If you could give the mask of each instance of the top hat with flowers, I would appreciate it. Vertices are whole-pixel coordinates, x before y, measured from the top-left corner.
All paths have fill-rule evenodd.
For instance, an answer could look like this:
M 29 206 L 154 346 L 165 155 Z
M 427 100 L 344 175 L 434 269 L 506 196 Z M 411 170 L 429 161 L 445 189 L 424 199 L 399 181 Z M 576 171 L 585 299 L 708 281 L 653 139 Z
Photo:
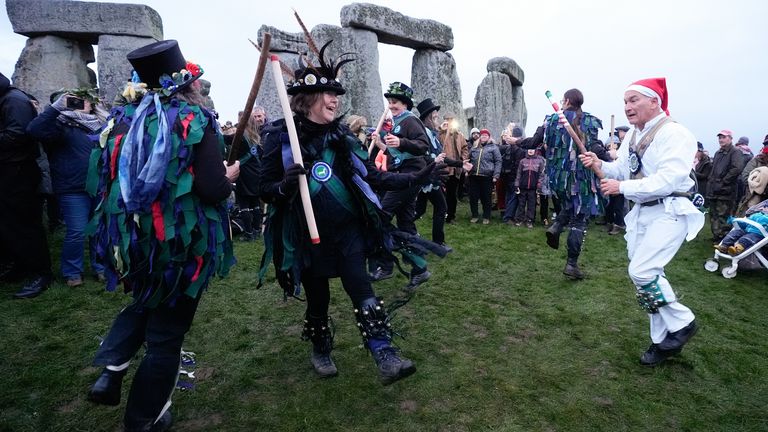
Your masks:
M 325 51 L 332 41 L 330 39 L 319 51 L 317 55 L 317 65 L 312 64 L 305 56 L 299 55 L 299 68 L 294 73 L 294 80 L 288 84 L 287 93 L 290 95 L 295 95 L 301 93 L 312 93 L 330 91 L 335 92 L 338 96 L 347 92 L 337 78 L 340 68 L 345 64 L 355 60 L 350 58 L 339 60 L 340 58 L 350 53 L 343 54 L 335 60 L 325 60 Z
M 186 61 L 180 50 L 177 40 L 164 40 L 147 45 L 127 53 L 127 58 L 136 72 L 133 81 L 145 83 L 147 88 L 167 96 L 171 95 L 186 87 L 203 75 L 203 70 L 199 65 Z
M 406 84 L 399 82 L 394 82 L 390 84 L 388 89 L 386 93 L 384 93 L 384 97 L 389 99 L 390 98 L 396 99 L 401 101 L 407 105 L 407 109 L 410 110 L 413 108 L 413 89 Z

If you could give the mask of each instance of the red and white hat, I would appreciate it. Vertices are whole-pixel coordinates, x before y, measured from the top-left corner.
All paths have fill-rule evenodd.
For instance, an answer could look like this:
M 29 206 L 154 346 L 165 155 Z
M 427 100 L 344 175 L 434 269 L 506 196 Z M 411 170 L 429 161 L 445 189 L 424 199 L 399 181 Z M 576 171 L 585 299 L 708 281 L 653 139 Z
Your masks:
M 668 93 L 665 78 L 660 77 L 658 78 L 650 78 L 637 81 L 627 87 L 626 91 L 634 90 L 648 97 L 654 97 L 658 99 L 661 107 L 664 112 L 669 116 L 668 105 Z

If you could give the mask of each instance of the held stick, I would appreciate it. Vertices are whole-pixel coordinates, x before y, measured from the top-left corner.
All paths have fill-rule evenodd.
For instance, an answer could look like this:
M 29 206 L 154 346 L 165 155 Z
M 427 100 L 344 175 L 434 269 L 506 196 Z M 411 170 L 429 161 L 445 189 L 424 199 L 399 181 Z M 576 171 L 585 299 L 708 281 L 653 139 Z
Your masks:
M 560 119 L 566 130 L 572 139 L 576 144 L 581 154 L 587 153 L 587 149 L 570 124 L 565 118 L 561 108 L 557 102 L 552 99 L 552 94 L 548 89 L 545 94 L 545 95 Z M 602 179 L 605 177 L 600 168 L 593 166 L 592 170 L 598 178 Z
M 278 56 L 271 55 L 272 73 L 283 112 L 288 132 L 293 159 L 295 163 L 302 163 L 302 157 L 298 137 L 285 86 L 283 80 Z M 319 244 L 320 240 L 311 202 L 306 175 L 301 175 L 299 179 L 299 188 L 305 216 L 312 244 Z
M 377 136 L 377 139 L 375 140 L 376 144 L 382 151 L 386 151 L 386 146 L 383 146 L 380 140 L 379 134 L 382 128 L 388 112 L 389 112 L 389 108 L 385 108 L 375 130 L 372 134 L 372 136 Z M 374 145 L 373 144 L 369 146 L 368 151 L 369 157 L 372 153 Z M 373 137 L 371 142 L 374 142 Z
M 243 111 L 243 117 L 239 122 L 235 133 L 227 160 L 227 165 L 232 165 L 237 158 L 237 150 L 241 142 L 246 124 L 251 120 L 251 112 L 260 88 L 265 70 L 271 39 L 271 34 L 267 31 L 263 36 L 262 47 L 255 77 Z

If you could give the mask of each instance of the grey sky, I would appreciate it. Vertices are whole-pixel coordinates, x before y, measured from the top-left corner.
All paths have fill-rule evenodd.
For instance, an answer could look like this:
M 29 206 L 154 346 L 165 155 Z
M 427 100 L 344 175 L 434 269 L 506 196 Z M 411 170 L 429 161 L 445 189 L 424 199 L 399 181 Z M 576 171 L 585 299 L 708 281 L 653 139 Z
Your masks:
M 515 59 L 525 72 L 524 88 L 529 116 L 526 130 L 529 135 L 551 110 L 543 94 L 549 88 L 558 100 L 564 91 L 575 86 L 585 94 L 584 109 L 601 118 L 606 129 L 610 127 L 610 114 L 616 115 L 616 125 L 625 124 L 622 99 L 625 87 L 634 80 L 662 75 L 668 79 L 670 115 L 688 127 L 712 153 L 716 148 L 716 133 L 725 127 L 750 138 L 752 151 L 759 151 L 768 129 L 764 104 L 768 95 L 768 25 L 768 2 L 757 0 L 648 1 L 600 0 L 579 2 L 562 0 L 536 1 L 513 0 L 504 2 L 476 0 L 449 7 L 447 2 L 403 0 L 385 1 L 370 0 L 410 16 L 437 20 L 453 28 L 455 46 L 452 51 L 461 81 L 464 107 L 474 105 L 475 90 L 485 76 L 487 60 L 501 55 Z M 163 19 L 165 37 L 179 40 L 185 56 L 203 65 L 206 78 L 213 83 L 212 95 L 223 120 L 234 120 L 236 112 L 243 108 L 259 55 L 246 39 L 255 39 L 260 26 L 265 23 L 287 31 L 300 31 L 290 8 L 295 7 L 309 27 L 322 23 L 339 25 L 339 11 L 348 1 L 219 1 L 188 0 L 181 2 L 150 0 L 144 2 L 159 12 Z M 383 86 L 394 80 L 410 81 L 410 49 L 380 45 L 380 71 Z M 26 38 L 13 33 L 4 7 L 0 21 L 0 70 L 9 77 Z

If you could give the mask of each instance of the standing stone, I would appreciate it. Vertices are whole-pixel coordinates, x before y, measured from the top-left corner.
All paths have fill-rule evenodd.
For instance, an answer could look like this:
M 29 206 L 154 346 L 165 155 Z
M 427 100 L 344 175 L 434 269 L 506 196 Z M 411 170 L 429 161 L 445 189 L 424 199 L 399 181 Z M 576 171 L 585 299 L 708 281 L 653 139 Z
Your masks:
M 490 131 L 494 140 L 498 142 L 502 131 L 510 121 L 509 116 L 514 110 L 513 103 L 513 90 L 509 79 L 506 75 L 499 72 L 490 72 L 486 76 L 478 88 L 475 98 L 476 114 L 474 124 L 479 129 L 486 128 Z
M 413 57 L 411 83 L 414 90 L 414 105 L 426 98 L 431 98 L 441 107 L 440 111 L 441 117 L 447 113 L 453 113 L 462 131 L 466 129 L 467 122 L 463 107 L 461 93 L 461 87 L 454 58 L 448 53 L 431 49 L 416 50 Z
M 522 86 L 524 82 L 524 73 L 522 69 L 513 59 L 506 57 L 496 57 L 489 60 L 487 64 L 487 72 L 499 72 L 508 76 L 513 86 Z
M 93 47 L 89 44 L 54 36 L 42 36 L 28 39 L 16 64 L 15 71 L 12 78 L 14 85 L 35 96 L 43 106 L 48 104 L 51 93 L 62 88 L 96 87 L 96 80 L 92 70 L 88 68 L 87 64 L 95 61 Z
M 270 44 L 270 52 L 278 55 L 283 63 L 289 67 L 292 71 L 298 68 L 298 54 L 295 52 L 307 52 L 307 46 L 302 33 L 289 33 L 270 26 L 263 25 L 258 31 L 257 42 L 260 46 L 263 42 L 263 34 L 268 31 L 272 37 Z M 267 115 L 267 120 L 270 122 L 284 117 L 275 85 L 270 63 L 268 63 L 263 78 L 261 86 L 254 105 L 264 107 Z M 282 77 L 283 82 L 286 83 L 294 76 L 288 77 L 285 73 Z M 233 123 L 237 123 L 237 118 L 230 119 Z
M 366 117 L 369 125 L 375 126 L 384 108 L 383 89 L 378 69 L 379 62 L 378 47 L 378 41 L 375 33 L 365 30 L 325 25 L 318 25 L 313 28 L 311 33 L 319 48 L 329 40 L 334 40 L 327 49 L 326 59 L 336 60 L 342 53 L 353 53 L 342 58 L 351 58 L 355 61 L 343 65 L 337 77 L 347 91 L 340 99 L 340 113 L 354 114 Z
M 133 68 L 125 56 L 131 51 L 157 41 L 151 38 L 128 36 L 100 35 L 98 41 L 98 74 L 99 92 L 102 99 L 106 104 L 111 104 L 114 100 L 118 93 L 122 91 L 125 85 L 131 78 Z M 157 87 L 159 83 L 146 83 L 151 87 Z
M 159 40 L 163 38 L 161 17 L 155 10 L 145 5 L 96 2 L 51 0 L 6 0 L 6 9 L 14 32 L 31 37 L 52 34 L 67 38 L 95 44 L 99 35 L 106 34 L 145 37 Z
M 524 98 L 524 92 L 522 86 L 512 86 L 512 110 L 508 116 L 510 122 L 514 122 L 519 126 L 525 129 L 527 121 L 527 109 Z
M 342 27 L 352 27 L 369 30 L 375 32 L 380 43 L 398 45 L 415 49 L 430 48 L 445 51 L 451 50 L 454 46 L 453 35 L 451 27 L 433 20 L 411 18 L 386 7 L 364 3 L 353 3 L 342 8 L 340 15 Z

